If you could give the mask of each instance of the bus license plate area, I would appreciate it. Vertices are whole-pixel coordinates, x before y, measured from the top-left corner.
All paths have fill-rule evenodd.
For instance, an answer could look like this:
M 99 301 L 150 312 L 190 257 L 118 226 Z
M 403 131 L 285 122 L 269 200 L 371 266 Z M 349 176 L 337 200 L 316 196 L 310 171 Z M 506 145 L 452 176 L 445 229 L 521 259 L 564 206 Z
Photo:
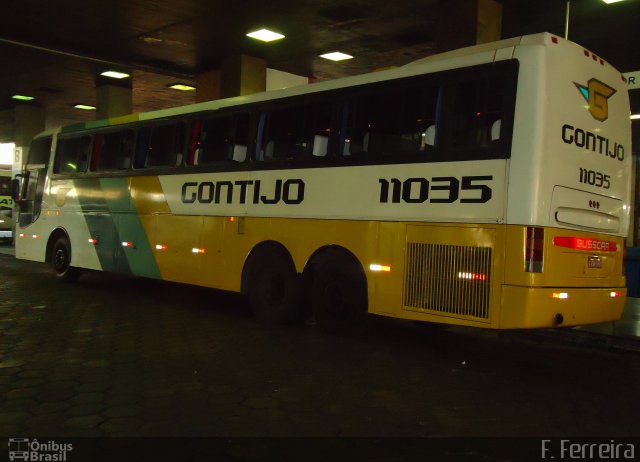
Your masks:
M 601 269 L 602 267 L 602 260 L 600 257 L 596 256 L 590 256 L 588 257 L 587 266 L 589 268 L 594 268 Z

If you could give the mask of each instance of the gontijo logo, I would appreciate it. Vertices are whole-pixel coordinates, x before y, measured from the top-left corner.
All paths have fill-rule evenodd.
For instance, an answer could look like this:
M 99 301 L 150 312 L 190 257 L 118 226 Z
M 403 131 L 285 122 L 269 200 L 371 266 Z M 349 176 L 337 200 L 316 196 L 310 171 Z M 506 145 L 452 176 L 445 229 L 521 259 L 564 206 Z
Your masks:
M 599 121 L 605 121 L 608 117 L 608 100 L 612 95 L 616 93 L 616 90 L 602 82 L 592 77 L 587 83 L 587 86 L 574 82 L 581 94 L 588 103 L 588 110 L 595 119 Z

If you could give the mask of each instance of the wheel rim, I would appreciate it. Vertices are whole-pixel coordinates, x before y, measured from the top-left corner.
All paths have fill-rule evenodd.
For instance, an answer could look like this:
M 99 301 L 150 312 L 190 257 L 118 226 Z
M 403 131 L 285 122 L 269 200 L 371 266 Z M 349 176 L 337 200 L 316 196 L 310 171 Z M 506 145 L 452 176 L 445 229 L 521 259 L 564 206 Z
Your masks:
M 64 273 L 68 265 L 68 259 L 66 250 L 63 246 L 56 249 L 54 256 L 54 268 L 57 273 Z

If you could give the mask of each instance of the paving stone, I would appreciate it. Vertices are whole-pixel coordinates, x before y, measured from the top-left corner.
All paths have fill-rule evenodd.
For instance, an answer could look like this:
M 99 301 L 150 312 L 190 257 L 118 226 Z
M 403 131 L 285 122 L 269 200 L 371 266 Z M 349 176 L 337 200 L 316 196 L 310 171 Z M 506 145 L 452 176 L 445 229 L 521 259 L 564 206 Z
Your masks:
M 0 369 L 18 368 L 26 364 L 26 361 L 22 360 L 3 360 L 5 361 L 0 361 Z
M 5 398 L 10 400 L 11 399 L 15 399 L 30 398 L 35 396 L 39 394 L 39 390 L 34 387 L 32 388 L 22 388 L 12 389 L 4 394 Z
M 143 422 L 141 419 L 129 417 L 122 417 L 120 418 L 109 418 L 99 427 L 104 431 L 109 434 L 120 433 L 126 433 L 131 434 L 138 431 L 143 424 Z
M 17 412 L 0 412 L 0 424 L 5 425 L 19 425 L 23 424 L 31 416 L 29 413 L 16 411 Z
M 103 412 L 104 415 L 110 418 L 127 417 L 139 416 L 142 414 L 143 410 L 142 406 L 136 405 L 130 405 L 124 406 L 114 406 L 110 407 Z
M 68 401 L 62 401 L 58 402 L 52 402 L 39 404 L 33 407 L 32 411 L 34 415 L 44 415 L 54 413 L 59 413 L 72 406 L 72 403 Z
M 77 404 L 65 410 L 65 415 L 72 417 L 84 416 L 89 415 L 95 415 L 100 413 L 106 408 L 106 404 L 99 402 L 93 402 L 87 403 Z
M 65 427 L 72 429 L 89 429 L 97 427 L 104 422 L 105 418 L 100 415 L 83 415 L 85 416 L 73 417 L 64 419 L 62 423 Z

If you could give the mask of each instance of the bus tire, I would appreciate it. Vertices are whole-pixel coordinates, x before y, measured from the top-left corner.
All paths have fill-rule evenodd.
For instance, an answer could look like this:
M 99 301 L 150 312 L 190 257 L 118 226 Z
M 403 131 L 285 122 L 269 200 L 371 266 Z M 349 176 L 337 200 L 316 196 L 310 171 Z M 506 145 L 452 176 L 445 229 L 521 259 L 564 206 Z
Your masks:
M 65 235 L 61 235 L 56 240 L 51 248 L 51 253 L 50 260 L 57 279 L 66 282 L 73 282 L 77 280 L 80 274 L 80 270 L 78 268 L 70 266 L 71 260 L 71 247 L 69 239 Z
M 271 248 L 259 249 L 250 258 L 248 272 L 248 292 L 251 308 L 258 319 L 272 323 L 282 324 L 297 321 L 301 315 L 300 303 L 301 287 L 300 279 L 290 258 L 282 251 Z
M 316 323 L 322 330 L 338 333 L 349 331 L 362 326 L 367 310 L 367 289 L 366 278 L 359 262 L 352 256 L 339 251 L 331 251 L 320 257 L 315 265 L 311 289 L 311 303 Z

